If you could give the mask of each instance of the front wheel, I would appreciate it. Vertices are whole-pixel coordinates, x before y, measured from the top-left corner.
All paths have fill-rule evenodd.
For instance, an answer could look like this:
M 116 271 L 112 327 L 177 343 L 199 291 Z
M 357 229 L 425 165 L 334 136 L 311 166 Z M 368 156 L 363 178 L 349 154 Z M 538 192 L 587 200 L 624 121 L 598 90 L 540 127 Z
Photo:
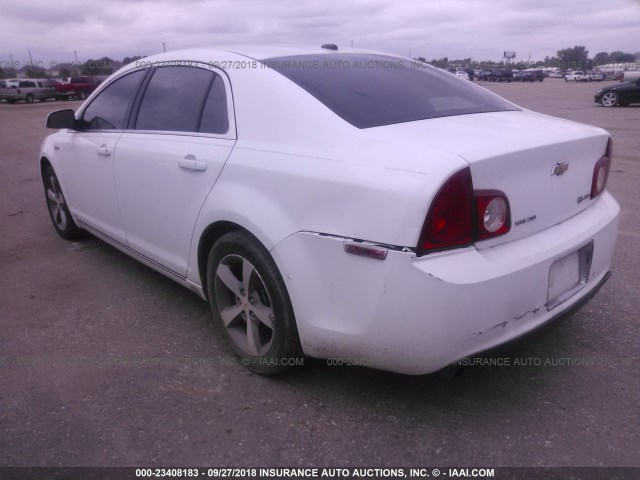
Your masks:
M 84 90 L 80 90 L 76 95 L 81 100 L 85 100 L 87 98 L 87 94 Z
M 57 177 L 52 167 L 48 166 L 45 170 L 43 180 L 44 188 L 49 214 L 57 233 L 63 238 L 68 240 L 72 240 L 80 237 L 82 232 L 76 225 L 71 215 Z
M 28 94 L 25 99 L 25 102 L 28 103 L 33 103 L 34 99 L 34 98 L 32 94 Z
M 255 237 L 244 231 L 235 231 L 221 237 L 213 246 L 210 252 L 207 268 L 207 292 L 214 319 L 222 329 L 228 342 L 245 367 L 256 374 L 273 375 L 300 363 L 302 353 L 294 313 L 284 281 L 271 255 Z
M 607 92 L 602 95 L 601 100 L 601 104 L 606 107 L 613 107 L 617 105 L 619 100 L 617 93 L 613 92 Z

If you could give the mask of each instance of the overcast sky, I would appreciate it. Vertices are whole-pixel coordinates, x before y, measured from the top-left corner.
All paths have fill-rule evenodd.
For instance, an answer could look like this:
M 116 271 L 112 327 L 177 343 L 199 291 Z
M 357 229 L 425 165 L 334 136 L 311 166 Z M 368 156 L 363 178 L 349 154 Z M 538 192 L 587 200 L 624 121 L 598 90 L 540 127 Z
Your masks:
M 162 51 L 164 41 L 168 50 L 202 46 L 259 43 L 321 44 L 326 42 L 371 49 L 429 59 L 444 57 L 500 60 L 504 50 L 517 51 L 516 59 L 535 60 L 554 55 L 558 49 L 584 44 L 592 56 L 601 51 L 640 52 L 640 0 L 312 0 L 187 0 L 183 1 L 145 0 L 1 0 L 0 5 L 0 62 L 18 61 L 27 63 L 29 49 L 34 61 L 60 63 L 74 60 L 75 50 L 79 61 L 106 56 L 119 61 L 126 56 L 149 55 Z

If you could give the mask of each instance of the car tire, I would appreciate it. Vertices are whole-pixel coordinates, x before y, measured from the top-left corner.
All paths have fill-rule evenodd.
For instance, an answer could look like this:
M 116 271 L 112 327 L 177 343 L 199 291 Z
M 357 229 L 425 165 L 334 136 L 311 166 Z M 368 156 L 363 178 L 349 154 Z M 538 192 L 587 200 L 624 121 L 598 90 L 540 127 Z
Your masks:
M 76 93 L 76 95 L 80 100 L 84 100 L 87 98 L 87 94 L 84 90 L 80 90 L 80 91 Z
M 242 365 L 252 372 L 263 375 L 274 375 L 301 363 L 302 352 L 292 305 L 283 279 L 272 257 L 263 245 L 253 235 L 240 230 L 223 235 L 211 248 L 207 265 L 207 292 L 214 321 L 221 328 L 228 343 L 239 358 Z
M 617 93 L 615 92 L 609 91 L 602 94 L 600 102 L 602 106 L 609 107 L 613 107 L 618 105 L 619 103 L 619 97 Z
M 25 98 L 25 102 L 28 103 L 33 103 L 34 101 L 34 96 L 31 94 L 27 94 Z
M 61 237 L 67 240 L 73 240 L 82 237 L 82 230 L 77 227 L 71 215 L 57 177 L 52 167 L 48 166 L 44 171 L 43 180 L 43 184 L 45 192 L 45 196 L 50 217 L 56 231 Z

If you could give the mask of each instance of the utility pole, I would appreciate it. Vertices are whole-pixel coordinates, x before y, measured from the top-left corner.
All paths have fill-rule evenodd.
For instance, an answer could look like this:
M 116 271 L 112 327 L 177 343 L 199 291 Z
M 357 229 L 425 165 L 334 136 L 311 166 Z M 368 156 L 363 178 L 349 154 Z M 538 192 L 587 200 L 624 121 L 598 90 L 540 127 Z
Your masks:
M 162 42 L 163 48 L 163 52 L 166 52 L 166 46 L 165 42 Z

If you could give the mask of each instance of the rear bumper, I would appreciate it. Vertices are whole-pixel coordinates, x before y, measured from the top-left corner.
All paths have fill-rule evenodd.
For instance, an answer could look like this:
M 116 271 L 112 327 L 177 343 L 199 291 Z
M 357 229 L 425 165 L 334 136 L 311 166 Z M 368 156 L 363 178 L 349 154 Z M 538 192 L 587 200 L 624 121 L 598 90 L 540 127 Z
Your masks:
M 579 300 L 571 305 L 571 307 L 565 310 L 561 310 L 546 321 L 540 324 L 536 327 L 520 336 L 512 339 L 500 345 L 492 347 L 474 354 L 476 356 L 488 355 L 497 350 L 511 343 L 521 340 L 559 319 L 570 315 L 578 311 L 596 295 L 600 289 L 612 276 L 612 272 L 610 271 L 604 275 L 600 281 Z M 464 357 L 466 358 L 459 359 L 448 366 L 453 367 L 457 367 L 464 366 L 467 362 L 464 361 L 469 357 Z
M 340 362 L 361 365 L 409 374 L 423 374 L 436 371 L 462 358 L 474 355 L 515 339 L 570 311 L 597 291 L 608 276 L 617 235 L 619 206 L 606 191 L 589 209 L 560 224 L 525 238 L 482 250 L 471 248 L 419 257 L 410 252 L 390 250 L 383 261 L 347 254 L 343 247 L 344 239 L 311 233 L 297 233 L 280 242 L 271 252 L 285 279 L 295 312 L 302 345 L 306 355 L 322 358 L 339 358 Z M 583 289 L 551 311 L 547 306 L 549 270 L 553 262 L 592 240 L 594 245 L 590 274 Z

